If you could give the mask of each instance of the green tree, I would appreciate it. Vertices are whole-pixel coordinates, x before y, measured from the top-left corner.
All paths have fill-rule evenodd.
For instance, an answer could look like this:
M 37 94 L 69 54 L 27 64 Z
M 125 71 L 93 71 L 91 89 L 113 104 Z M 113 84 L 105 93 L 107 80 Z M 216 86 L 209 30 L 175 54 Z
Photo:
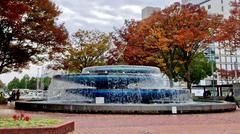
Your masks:
M 216 70 L 216 66 L 215 62 L 207 60 L 209 59 L 203 54 L 205 53 L 200 53 L 195 56 L 197 57 L 194 57 L 191 63 L 189 68 L 190 76 L 190 84 L 199 84 L 200 80 L 201 80 L 207 77 L 212 75 Z M 184 76 L 186 72 L 186 71 L 184 67 L 182 67 L 179 72 L 179 77 L 180 80 L 185 78 Z
M 44 87 L 42 88 L 45 90 L 47 90 L 50 84 L 52 79 L 49 77 L 45 77 L 43 80 Z
M 56 57 L 55 62 L 54 69 L 62 69 L 66 70 L 70 72 L 81 72 L 83 68 L 91 66 L 104 65 L 106 64 L 106 54 L 109 49 L 110 45 L 110 35 L 100 32 L 96 31 L 78 30 L 72 37 L 72 42 L 70 47 L 65 50 L 67 51 L 58 57 Z
M 24 75 L 22 79 L 20 81 L 19 87 L 17 88 L 24 89 L 26 88 L 27 90 L 30 78 L 29 75 Z
M 12 81 L 9 82 L 7 88 L 10 90 L 17 88 L 21 87 L 20 86 L 20 80 L 18 78 L 14 77 Z
M 31 78 L 28 83 L 28 89 L 36 89 L 37 83 L 37 79 L 35 77 L 31 77 Z

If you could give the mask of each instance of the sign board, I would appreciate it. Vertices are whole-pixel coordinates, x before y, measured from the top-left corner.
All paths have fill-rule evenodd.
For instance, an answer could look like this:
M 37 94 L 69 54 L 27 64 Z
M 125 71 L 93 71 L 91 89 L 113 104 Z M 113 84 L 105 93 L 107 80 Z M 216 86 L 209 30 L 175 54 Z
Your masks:
M 98 104 L 104 104 L 104 97 L 96 97 L 95 99 L 95 103 Z
M 172 114 L 177 114 L 177 107 L 176 106 L 172 106 Z

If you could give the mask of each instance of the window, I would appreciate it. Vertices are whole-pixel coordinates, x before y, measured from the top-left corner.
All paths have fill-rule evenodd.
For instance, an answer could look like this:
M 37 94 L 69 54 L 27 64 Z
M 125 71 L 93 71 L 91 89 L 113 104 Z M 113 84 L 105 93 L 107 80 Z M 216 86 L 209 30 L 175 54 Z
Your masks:
M 211 5 L 208 5 L 208 9 L 211 9 Z
M 224 7 L 222 5 L 222 12 L 224 12 Z
M 223 4 L 223 0 L 221 0 L 222 5 Z

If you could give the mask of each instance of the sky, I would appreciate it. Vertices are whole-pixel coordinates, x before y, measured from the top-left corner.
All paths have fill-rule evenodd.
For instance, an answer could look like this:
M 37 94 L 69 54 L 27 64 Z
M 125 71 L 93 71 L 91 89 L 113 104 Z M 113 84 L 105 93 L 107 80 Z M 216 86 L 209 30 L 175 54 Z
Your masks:
M 155 7 L 159 7 L 162 9 L 176 2 L 180 2 L 180 0 L 53 0 L 62 12 L 57 21 L 59 23 L 64 23 L 70 35 L 77 31 L 79 29 L 92 30 L 96 30 L 104 32 L 110 32 L 114 31 L 114 27 L 119 28 L 123 25 L 125 20 L 135 19 L 136 20 L 141 20 L 141 12 L 144 7 L 150 6 Z M 25 69 L 21 72 L 13 72 L 0 75 L 0 79 L 5 83 L 7 83 L 15 77 L 22 78 L 26 74 L 36 77 L 36 76 L 40 76 L 40 71 L 42 67 L 34 65 L 31 65 L 29 69 Z

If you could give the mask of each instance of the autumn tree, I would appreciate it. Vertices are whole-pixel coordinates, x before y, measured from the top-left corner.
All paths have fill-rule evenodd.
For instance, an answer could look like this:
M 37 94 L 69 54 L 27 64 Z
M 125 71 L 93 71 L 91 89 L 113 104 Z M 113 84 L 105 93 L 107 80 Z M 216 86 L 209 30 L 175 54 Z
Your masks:
M 65 28 L 63 24 L 57 25 L 55 22 L 60 13 L 60 12 L 56 6 L 52 1 L 48 0 L 1 0 L 0 3 L 0 74 L 6 72 L 13 70 L 19 70 L 22 68 L 27 67 L 30 62 L 35 63 L 42 60 L 46 59 L 47 54 L 51 55 L 57 52 L 61 52 L 66 44 L 66 41 L 68 36 Z
M 124 61 L 130 64 L 150 65 L 157 66 L 161 69 L 161 71 L 167 75 L 172 83 L 175 78 L 178 78 L 178 74 L 181 67 L 183 67 L 185 71 L 185 75 L 182 75 L 182 79 L 188 83 L 188 88 L 191 88 L 190 66 L 193 59 L 199 53 L 203 51 L 208 47 L 209 43 L 213 42 L 213 36 L 215 33 L 215 28 L 220 24 L 222 16 L 213 15 L 209 15 L 205 9 L 197 5 L 187 4 L 189 5 L 181 5 L 180 3 L 176 3 L 163 10 L 156 12 L 148 18 L 141 21 L 131 21 L 127 22 L 123 28 L 117 31 L 117 34 L 114 38 L 116 46 L 124 50 L 123 57 Z
M 106 54 L 110 47 L 110 35 L 98 31 L 78 30 L 73 36 L 72 34 L 71 42 L 71 46 L 66 49 L 66 52 L 59 56 L 55 58 L 55 64 L 52 66 L 56 69 L 62 69 L 66 70 L 70 72 L 81 72 L 83 68 L 91 66 L 104 65 L 106 64 Z

